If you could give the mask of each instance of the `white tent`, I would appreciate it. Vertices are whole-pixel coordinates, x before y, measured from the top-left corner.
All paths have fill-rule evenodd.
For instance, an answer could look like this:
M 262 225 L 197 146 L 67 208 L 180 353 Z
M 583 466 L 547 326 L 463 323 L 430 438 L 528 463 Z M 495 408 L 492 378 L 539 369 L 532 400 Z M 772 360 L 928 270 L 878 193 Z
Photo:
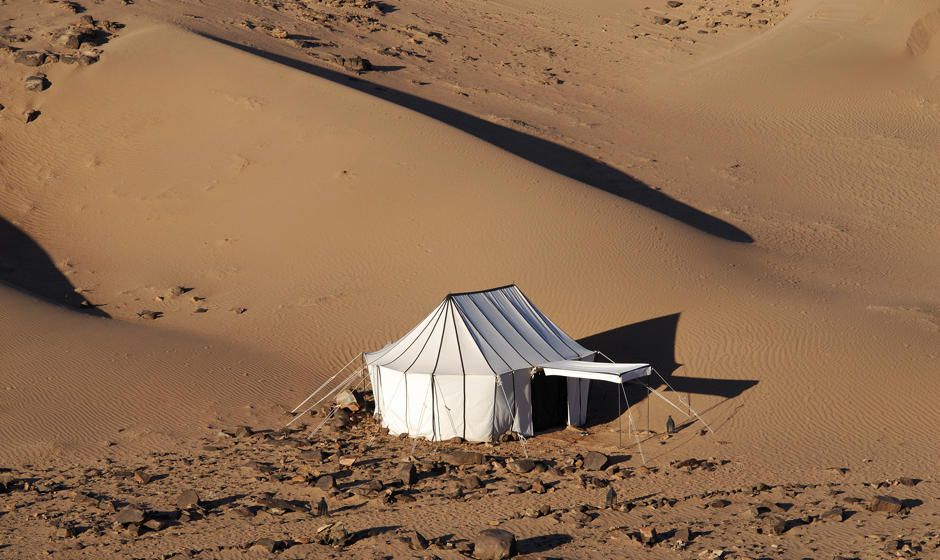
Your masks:
M 621 383 L 650 375 L 649 364 L 594 364 L 597 353 L 581 346 L 541 313 L 515 285 L 485 291 L 451 294 L 404 337 L 375 352 L 364 354 L 375 398 L 376 416 L 391 433 L 438 440 L 460 437 L 470 441 L 491 441 L 509 430 L 529 437 L 541 425 L 559 418 L 570 425 L 583 425 L 587 417 L 590 380 L 598 380 Z

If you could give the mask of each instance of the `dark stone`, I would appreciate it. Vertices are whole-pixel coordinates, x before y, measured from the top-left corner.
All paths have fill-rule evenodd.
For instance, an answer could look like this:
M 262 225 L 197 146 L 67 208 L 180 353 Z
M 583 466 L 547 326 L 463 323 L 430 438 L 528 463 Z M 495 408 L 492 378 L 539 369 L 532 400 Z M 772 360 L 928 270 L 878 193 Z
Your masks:
M 280 544 L 279 542 L 269 538 L 262 538 L 252 544 L 249 549 L 255 551 L 263 551 L 267 552 L 272 553 L 278 550 Z
M 410 486 L 414 484 L 417 480 L 417 472 L 413 463 L 402 463 L 398 470 L 397 477 L 401 480 L 403 485 Z
M 832 520 L 840 522 L 844 520 L 845 513 L 842 507 L 834 507 L 820 515 L 819 518 L 822 520 Z
M 187 489 L 178 496 L 176 500 L 176 504 L 179 509 L 184 510 L 195 508 L 200 505 L 200 498 L 197 492 L 193 489 Z
M 40 66 L 46 62 L 47 55 L 42 52 L 27 50 L 21 50 L 16 53 L 14 57 L 14 62 L 31 67 L 36 67 Z
M 28 76 L 24 81 L 25 88 L 30 91 L 37 92 L 45 91 L 51 84 L 45 74 L 38 74 L 36 75 Z
M 134 523 L 139 524 L 143 522 L 145 517 L 144 511 L 132 505 L 129 505 L 117 513 L 114 519 L 114 522 L 122 525 L 126 525 Z
M 477 452 L 459 451 L 453 451 L 442 454 L 443 461 L 452 465 L 459 466 L 484 464 L 485 458 L 483 454 Z
M 481 532 L 474 542 L 474 548 L 473 552 L 474 558 L 482 560 L 502 560 L 510 558 L 516 555 L 517 551 L 517 545 L 515 537 L 511 532 L 501 529 L 486 529 Z
M 464 490 L 473 490 L 481 488 L 483 485 L 481 479 L 477 476 L 472 474 L 462 477 L 458 481 L 459 486 Z
M 372 65 L 369 60 L 358 56 L 342 59 L 342 64 L 345 69 L 352 72 L 360 73 L 372 70 Z
M 507 463 L 508 468 L 516 473 L 520 473 L 522 474 L 527 473 L 535 469 L 537 465 L 536 461 L 526 458 L 521 459 L 517 459 L 511 462 Z
M 335 479 L 332 475 L 323 475 L 317 479 L 316 483 L 316 487 L 324 491 L 330 491 L 336 488 L 336 484 Z
M 588 470 L 602 470 L 607 466 L 609 459 L 607 455 L 596 451 L 590 451 L 584 455 L 583 462 L 584 468 Z
M 880 512 L 899 513 L 903 508 L 903 503 L 899 499 L 889 496 L 874 496 L 868 504 L 868 509 L 873 512 Z
M 677 0 L 667 0 L 666 4 L 667 4 L 668 7 L 673 8 L 677 8 L 682 6 L 684 2 Z

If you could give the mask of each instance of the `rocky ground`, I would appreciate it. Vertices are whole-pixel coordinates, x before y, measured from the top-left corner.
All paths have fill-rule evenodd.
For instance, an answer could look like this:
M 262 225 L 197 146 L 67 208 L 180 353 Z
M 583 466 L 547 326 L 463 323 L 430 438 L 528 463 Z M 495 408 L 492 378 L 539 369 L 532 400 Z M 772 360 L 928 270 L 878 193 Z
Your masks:
M 654 558 L 928 558 L 940 553 L 940 533 L 932 526 L 938 489 L 934 481 L 900 477 L 891 480 L 856 481 L 847 467 L 830 469 L 830 482 L 745 483 L 738 465 L 721 458 L 690 458 L 660 465 L 643 465 L 639 455 L 569 443 L 576 430 L 491 445 L 453 441 L 432 443 L 387 435 L 371 418 L 368 393 L 331 417 L 327 408 L 307 418 L 308 426 L 275 431 L 239 427 L 219 430 L 217 437 L 182 444 L 177 452 L 108 457 L 85 464 L 26 464 L 2 469 L 0 492 L 0 556 L 14 558 L 49 555 L 59 558 L 231 558 L 235 557 L 434 558 L 566 557 L 583 558 L 629 553 Z M 672 445 L 667 435 L 647 439 L 647 445 Z

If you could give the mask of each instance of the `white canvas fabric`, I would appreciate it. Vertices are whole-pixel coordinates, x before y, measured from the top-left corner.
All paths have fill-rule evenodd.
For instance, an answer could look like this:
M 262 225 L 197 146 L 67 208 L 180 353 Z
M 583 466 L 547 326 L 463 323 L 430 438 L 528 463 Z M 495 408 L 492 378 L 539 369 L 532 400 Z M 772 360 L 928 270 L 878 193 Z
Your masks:
M 375 394 L 376 414 L 391 433 L 438 440 L 460 437 L 470 441 L 491 441 L 503 432 L 512 431 L 527 435 L 533 435 L 531 388 L 531 374 L 552 364 L 552 375 L 568 375 L 568 415 L 570 424 L 581 425 L 585 422 L 590 379 L 609 379 L 619 374 L 591 363 L 591 368 L 580 370 L 573 364 L 593 362 L 595 354 L 572 339 L 536 308 L 515 285 L 490 290 L 449 295 L 423 320 L 403 337 L 378 351 L 364 354 Z
M 651 372 L 651 366 L 647 364 L 603 363 L 567 360 L 569 361 L 550 362 L 541 366 L 545 374 L 549 376 L 560 376 L 599 380 L 617 383 L 621 383 L 642 377 L 649 376 Z

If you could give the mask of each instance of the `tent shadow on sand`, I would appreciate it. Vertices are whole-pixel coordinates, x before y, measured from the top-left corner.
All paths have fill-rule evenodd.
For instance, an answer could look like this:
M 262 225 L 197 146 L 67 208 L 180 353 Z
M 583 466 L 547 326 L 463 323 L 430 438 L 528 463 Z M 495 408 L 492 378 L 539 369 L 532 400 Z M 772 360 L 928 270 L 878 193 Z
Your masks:
M 88 303 L 85 297 L 75 291 L 75 287 L 65 275 L 57 268 L 49 255 L 32 238 L 8 221 L 0 217 L 0 284 L 5 284 L 28 294 L 65 307 L 91 315 L 108 318 L 109 315 L 96 306 Z
M 754 380 L 718 379 L 672 375 L 682 365 L 675 362 L 675 342 L 680 314 L 676 313 L 627 325 L 589 336 L 577 341 L 585 347 L 602 352 L 616 362 L 632 363 L 639 362 L 651 364 L 675 390 L 681 393 L 708 395 L 732 399 L 758 383 Z M 619 392 L 610 390 L 605 382 L 591 381 L 589 414 L 585 425 L 589 426 L 607 423 L 617 419 Z M 644 388 L 634 385 L 626 385 L 631 406 L 635 406 L 648 398 L 647 392 Z M 654 375 L 649 378 L 648 383 L 655 390 L 665 385 Z
M 736 226 L 671 197 L 645 184 L 633 177 L 596 159 L 553 142 L 493 123 L 439 103 L 351 76 L 344 73 L 214 36 L 204 35 L 209 39 L 342 85 L 396 104 L 451 126 L 542 167 L 648 208 L 711 235 L 733 242 L 753 243 L 753 237 Z

